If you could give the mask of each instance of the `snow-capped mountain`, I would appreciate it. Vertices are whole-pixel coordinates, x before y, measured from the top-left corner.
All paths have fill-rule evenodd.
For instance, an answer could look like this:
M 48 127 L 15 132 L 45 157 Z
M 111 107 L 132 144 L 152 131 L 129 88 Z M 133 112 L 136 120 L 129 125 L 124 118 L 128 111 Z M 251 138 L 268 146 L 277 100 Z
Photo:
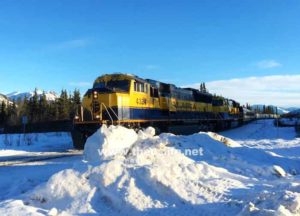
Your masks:
M 23 100 L 25 97 L 30 98 L 34 95 L 34 91 L 30 91 L 32 92 L 13 92 L 6 95 L 11 101 L 15 100 L 16 101 L 19 99 Z M 46 98 L 49 101 L 55 101 L 58 97 L 58 95 L 53 91 L 47 91 L 49 92 L 45 92 Z M 44 91 L 40 90 L 37 90 L 37 95 L 40 96 L 42 95 Z
M 278 114 L 285 114 L 289 112 L 290 111 L 284 108 L 278 107 L 277 108 Z
M 263 111 L 263 107 L 265 106 L 265 107 L 269 106 L 273 108 L 274 110 L 275 112 L 277 107 L 277 110 L 278 114 L 282 115 L 283 114 L 289 113 L 289 110 L 285 109 L 286 108 L 279 107 L 272 105 L 265 105 L 257 104 L 259 105 L 254 105 L 250 106 L 253 108 L 251 109 L 256 109 L 262 111 Z
M 285 109 L 288 110 L 289 112 L 293 112 L 292 111 L 300 109 L 299 107 L 290 107 Z
M 0 105 L 3 101 L 7 104 L 10 103 L 10 102 L 6 96 L 2 94 L 0 94 Z

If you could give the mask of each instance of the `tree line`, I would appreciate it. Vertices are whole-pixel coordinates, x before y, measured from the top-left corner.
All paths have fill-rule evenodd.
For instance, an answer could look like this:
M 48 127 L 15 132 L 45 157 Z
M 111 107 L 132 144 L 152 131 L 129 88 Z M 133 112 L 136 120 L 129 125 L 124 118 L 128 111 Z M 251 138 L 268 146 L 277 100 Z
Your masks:
M 15 125 L 19 125 L 22 123 L 22 119 L 25 115 L 29 123 L 33 123 L 54 121 L 63 120 L 72 120 L 76 114 L 78 106 L 81 102 L 81 98 L 79 90 L 75 89 L 72 93 L 68 93 L 66 90 L 62 90 L 59 97 L 53 101 L 48 101 L 44 91 L 40 96 L 35 89 L 33 96 L 29 98 L 28 97 L 20 98 L 9 103 L 3 101 L 0 105 L 0 126 L 4 126 L 8 125 L 10 126 Z
M 272 106 L 268 106 L 264 105 L 260 108 L 256 106 L 255 108 L 254 106 L 254 110 L 253 108 L 254 112 L 262 114 L 279 114 L 276 112 L 278 112 L 276 107 Z

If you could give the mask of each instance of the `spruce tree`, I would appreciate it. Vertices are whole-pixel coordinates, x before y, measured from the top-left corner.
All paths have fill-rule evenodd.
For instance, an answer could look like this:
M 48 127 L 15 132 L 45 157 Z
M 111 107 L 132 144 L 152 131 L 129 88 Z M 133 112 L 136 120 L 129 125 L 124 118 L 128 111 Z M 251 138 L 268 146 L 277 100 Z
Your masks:
M 44 93 L 40 96 L 39 101 L 39 121 L 42 122 L 46 121 L 48 120 L 47 116 L 48 118 L 48 104 L 45 92 L 42 92 Z
M 206 85 L 204 81 L 203 84 L 203 92 L 206 93 L 208 92 L 206 88 Z
M 1 126 L 5 125 L 6 118 L 7 118 L 6 108 L 6 104 L 3 100 L 2 102 L 1 105 L 0 109 L 1 107 L 0 112 L 0 125 L 3 125 Z
M 81 100 L 80 91 L 76 89 L 73 92 L 72 98 L 71 99 L 70 114 L 70 119 L 73 119 L 78 112 L 78 108 L 81 102 Z
M 70 114 L 69 106 L 68 95 L 66 90 L 62 90 L 61 93 L 60 97 L 58 101 L 58 106 L 59 120 L 64 120 L 69 119 L 69 112 Z
M 16 125 L 17 123 L 17 107 L 15 102 L 14 100 L 12 104 L 8 104 L 7 109 L 7 124 L 10 125 Z
M 29 112 L 30 120 L 33 122 L 37 122 L 39 118 L 39 99 L 37 91 L 37 89 L 35 89 L 33 96 L 30 98 L 29 103 Z

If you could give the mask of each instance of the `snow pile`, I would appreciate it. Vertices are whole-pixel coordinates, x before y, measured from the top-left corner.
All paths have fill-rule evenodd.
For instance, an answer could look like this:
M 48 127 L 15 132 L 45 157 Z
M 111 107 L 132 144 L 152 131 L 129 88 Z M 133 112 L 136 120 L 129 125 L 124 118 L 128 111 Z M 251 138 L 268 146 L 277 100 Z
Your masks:
M 87 140 L 84 157 L 87 163 L 82 164 L 73 169 L 69 169 L 58 173 L 50 178 L 46 184 L 39 187 L 28 195 L 27 205 L 31 205 L 50 210 L 55 207 L 60 212 L 64 211 L 70 214 L 83 213 L 104 212 L 120 212 L 127 214 L 132 211 L 138 213 L 142 211 L 154 212 L 162 215 L 167 212 L 197 212 L 198 205 L 218 202 L 231 202 L 228 196 L 231 190 L 245 189 L 248 187 L 242 182 L 248 178 L 229 172 L 225 169 L 211 165 L 201 160 L 203 152 L 198 148 L 193 150 L 184 147 L 180 148 L 181 143 L 171 140 L 177 137 L 171 134 L 163 134 L 159 136 L 154 136 L 154 128 L 149 128 L 138 133 L 120 126 L 112 126 L 108 128 L 104 126 Z M 228 148 L 224 144 L 212 139 L 206 134 L 195 134 L 194 141 L 200 140 L 205 141 L 207 145 L 218 145 Z M 159 213 L 154 209 L 162 209 Z M 198 160 L 191 159 L 194 157 L 198 158 Z
M 300 215 L 300 179 L 296 174 L 300 173 L 300 159 L 279 156 L 275 153 L 271 154 L 263 149 L 246 147 L 232 139 L 213 133 L 206 133 L 202 132 L 187 136 L 178 136 L 166 133 L 159 136 L 154 136 L 154 129 L 150 127 L 137 133 L 132 130 L 119 126 L 103 127 L 87 140 L 84 152 L 84 162 L 76 164 L 73 169 L 64 170 L 54 175 L 46 182 L 23 196 L 20 201 L 7 201 L 0 204 L 0 215 L 8 212 L 28 214 L 69 215 L 91 214 L 112 215 L 271 215 Z
M 300 188 L 299 184 L 293 185 L 295 184 L 288 184 L 283 188 L 279 184 L 277 190 L 269 191 L 265 190 L 255 195 L 255 198 L 247 205 L 244 208 L 240 213 L 240 215 L 247 216 L 253 215 L 258 216 L 273 215 L 285 216 L 300 215 Z
M 95 162 L 113 157 L 118 154 L 130 147 L 138 138 L 137 134 L 133 130 L 129 130 L 126 128 L 119 126 L 112 126 L 108 128 L 104 125 L 99 129 L 98 133 L 96 133 L 92 136 L 88 138 L 88 140 L 85 145 L 84 153 L 86 161 Z M 102 143 L 102 148 L 100 149 L 99 143 Z
M 207 134 L 212 138 L 221 142 L 230 147 L 241 147 L 241 145 L 237 142 L 229 138 L 225 137 L 213 132 L 208 132 Z

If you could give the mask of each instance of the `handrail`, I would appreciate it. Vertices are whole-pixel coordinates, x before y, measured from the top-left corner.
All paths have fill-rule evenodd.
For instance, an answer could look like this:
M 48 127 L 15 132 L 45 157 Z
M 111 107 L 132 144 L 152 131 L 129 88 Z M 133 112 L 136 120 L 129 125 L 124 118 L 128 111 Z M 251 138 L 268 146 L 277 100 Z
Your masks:
M 105 109 L 108 114 L 110 119 L 113 125 L 113 119 L 107 107 L 104 103 L 101 103 L 101 106 L 104 106 Z M 111 107 L 109 107 L 109 108 L 115 116 L 119 122 L 119 119 L 117 115 Z
M 113 119 L 110 114 L 110 113 L 107 108 L 105 104 L 101 102 L 101 106 L 104 106 L 105 109 L 108 114 L 110 119 L 111 119 L 112 125 L 113 123 Z
M 119 117 L 118 116 L 115 112 L 110 106 L 109 108 L 115 116 L 119 122 Z

